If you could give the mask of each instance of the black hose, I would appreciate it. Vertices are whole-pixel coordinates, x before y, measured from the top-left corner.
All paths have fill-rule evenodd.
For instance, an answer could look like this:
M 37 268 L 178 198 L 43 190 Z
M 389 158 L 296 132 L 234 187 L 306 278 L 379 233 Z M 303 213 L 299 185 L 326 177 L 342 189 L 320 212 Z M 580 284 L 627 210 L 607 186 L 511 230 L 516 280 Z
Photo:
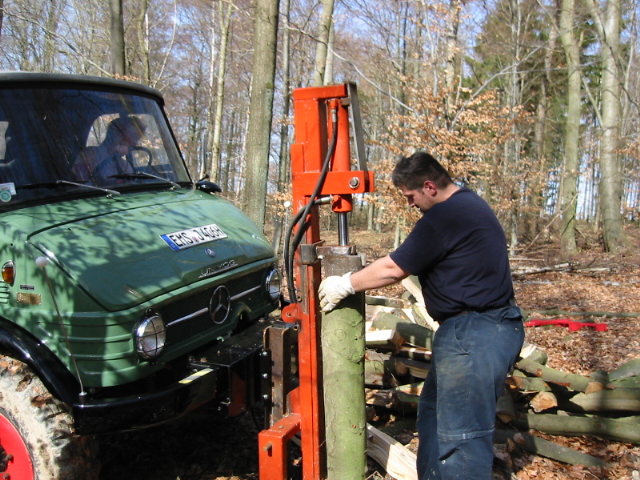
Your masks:
M 294 256 L 304 234 L 310 225 L 306 220 L 312 207 L 317 204 L 316 202 L 324 184 L 329 170 L 331 158 L 335 152 L 337 141 L 338 124 L 337 119 L 337 112 L 335 108 L 332 111 L 333 126 L 331 143 L 323 164 L 322 170 L 315 187 L 314 191 L 311 196 L 311 200 L 305 205 L 304 209 L 301 208 L 292 220 L 285 236 L 286 240 L 283 252 L 289 297 L 290 303 L 297 303 L 297 297 L 295 288 L 293 275 L 294 263 Z M 296 224 L 300 224 L 292 241 L 290 239 Z

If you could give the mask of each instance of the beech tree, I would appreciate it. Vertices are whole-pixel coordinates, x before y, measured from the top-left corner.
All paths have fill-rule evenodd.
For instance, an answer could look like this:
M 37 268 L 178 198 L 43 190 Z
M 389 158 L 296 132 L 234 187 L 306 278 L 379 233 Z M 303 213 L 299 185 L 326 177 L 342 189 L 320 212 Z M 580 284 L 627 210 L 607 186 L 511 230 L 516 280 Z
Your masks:
M 247 130 L 246 173 L 246 181 L 242 204 L 246 212 L 258 226 L 264 227 L 266 206 L 267 181 L 269 166 L 271 128 L 272 121 L 276 56 L 279 4 L 279 0 L 256 0 L 254 44 L 249 119 Z

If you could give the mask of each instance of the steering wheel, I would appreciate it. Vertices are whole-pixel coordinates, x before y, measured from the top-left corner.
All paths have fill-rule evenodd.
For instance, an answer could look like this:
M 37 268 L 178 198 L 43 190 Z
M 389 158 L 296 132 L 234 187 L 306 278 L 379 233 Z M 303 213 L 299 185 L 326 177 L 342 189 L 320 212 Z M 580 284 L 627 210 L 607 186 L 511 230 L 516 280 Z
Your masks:
M 143 168 L 147 169 L 152 168 L 153 159 L 153 155 L 150 149 L 146 147 L 140 146 L 132 146 L 134 147 L 130 147 L 129 152 L 126 157 L 129 157 L 133 151 L 139 151 L 144 153 L 148 156 L 148 160 L 146 166 Z

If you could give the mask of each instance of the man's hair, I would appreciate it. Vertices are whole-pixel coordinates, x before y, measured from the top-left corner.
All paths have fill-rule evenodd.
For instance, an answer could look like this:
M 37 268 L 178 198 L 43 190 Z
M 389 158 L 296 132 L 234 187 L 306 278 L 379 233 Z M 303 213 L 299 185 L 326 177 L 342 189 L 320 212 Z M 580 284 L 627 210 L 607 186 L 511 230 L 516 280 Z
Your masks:
M 403 187 L 412 190 L 416 190 L 422 188 L 425 181 L 429 180 L 435 183 L 437 187 L 443 189 L 454 182 L 445 168 L 432 156 L 425 152 L 417 152 L 410 156 L 401 158 L 396 165 L 392 173 L 392 182 L 397 189 Z

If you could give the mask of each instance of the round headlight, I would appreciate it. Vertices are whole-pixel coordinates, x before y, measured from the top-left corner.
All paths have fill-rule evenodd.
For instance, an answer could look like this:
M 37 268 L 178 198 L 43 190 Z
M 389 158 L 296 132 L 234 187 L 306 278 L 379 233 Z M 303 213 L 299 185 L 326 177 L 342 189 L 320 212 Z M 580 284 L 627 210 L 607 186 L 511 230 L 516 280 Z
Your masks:
M 265 286 L 268 294 L 272 301 L 278 300 L 281 290 L 281 286 L 282 280 L 279 271 L 274 267 L 269 273 L 266 278 Z
M 156 358 L 160 355 L 164 348 L 166 340 L 166 328 L 163 320 L 158 315 L 154 315 L 144 319 L 137 328 L 135 334 L 136 346 L 138 354 L 145 359 L 152 359 Z

